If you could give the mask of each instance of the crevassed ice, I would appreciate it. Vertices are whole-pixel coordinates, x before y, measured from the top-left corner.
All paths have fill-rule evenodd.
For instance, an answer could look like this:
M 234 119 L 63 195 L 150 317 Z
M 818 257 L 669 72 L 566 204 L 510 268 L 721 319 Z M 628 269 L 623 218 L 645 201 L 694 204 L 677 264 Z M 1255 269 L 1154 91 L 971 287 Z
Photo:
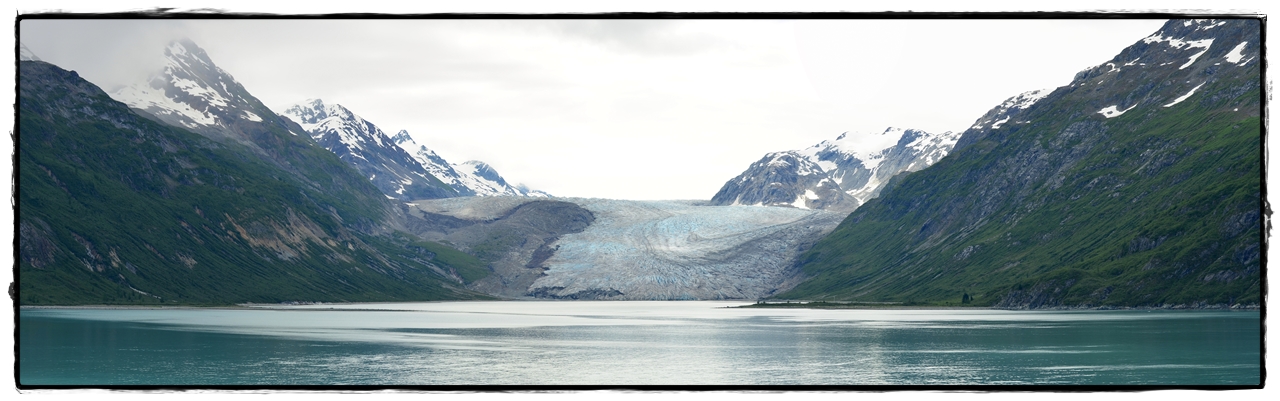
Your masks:
M 1172 102 L 1168 104 L 1161 106 L 1166 108 L 1177 104 L 1185 100 L 1194 94 L 1199 88 L 1206 83 L 1201 83 L 1201 84 L 1192 89 L 1187 93 L 1177 98 Z
M 614 289 L 623 293 L 622 299 L 678 299 L 755 298 L 768 293 L 790 276 L 788 270 L 795 254 L 794 241 L 817 234 L 838 224 L 844 215 L 838 213 L 790 208 L 727 206 L 694 206 L 687 202 L 626 201 L 589 199 L 565 199 L 590 210 L 597 220 L 583 232 L 564 235 L 556 244 L 559 249 L 546 263 L 546 275 L 534 282 L 530 289 L 544 288 L 563 296 L 581 291 Z

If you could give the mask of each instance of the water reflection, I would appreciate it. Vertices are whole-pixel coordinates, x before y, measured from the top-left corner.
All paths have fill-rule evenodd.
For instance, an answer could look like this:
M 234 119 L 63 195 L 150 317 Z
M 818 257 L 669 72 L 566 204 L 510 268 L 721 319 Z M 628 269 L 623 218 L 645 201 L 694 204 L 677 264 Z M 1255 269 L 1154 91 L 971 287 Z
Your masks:
M 20 313 L 20 381 L 32 384 L 773 384 L 1256 384 L 1260 376 L 1260 320 L 1257 312 L 1177 311 L 1078 311 L 726 309 L 739 302 L 462 302 L 254 307 L 248 309 L 120 310 L 24 309 Z

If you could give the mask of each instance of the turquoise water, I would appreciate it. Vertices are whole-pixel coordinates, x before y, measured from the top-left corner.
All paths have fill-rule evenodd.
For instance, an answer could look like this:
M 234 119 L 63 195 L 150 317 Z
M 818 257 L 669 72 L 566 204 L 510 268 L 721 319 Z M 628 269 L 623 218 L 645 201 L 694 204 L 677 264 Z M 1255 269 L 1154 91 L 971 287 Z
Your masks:
M 476 302 L 333 305 L 237 309 L 21 309 L 19 329 L 19 383 L 27 385 L 691 385 L 1059 384 L 1110 385 L 1259 385 L 1261 316 L 1256 312 L 1192 311 L 833 310 L 728 309 L 738 302 Z

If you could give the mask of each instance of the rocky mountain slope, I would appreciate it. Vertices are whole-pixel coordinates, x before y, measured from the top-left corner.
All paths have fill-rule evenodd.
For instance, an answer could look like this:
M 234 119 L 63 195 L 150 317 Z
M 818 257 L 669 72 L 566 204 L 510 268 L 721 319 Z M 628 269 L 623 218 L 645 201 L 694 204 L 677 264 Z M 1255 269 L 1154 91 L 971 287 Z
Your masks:
M 443 245 L 395 232 L 397 210 L 361 175 L 274 114 L 211 64 L 197 69 L 217 76 L 190 74 L 198 58 L 174 58 L 166 74 L 153 81 L 156 100 L 157 119 L 202 129 L 204 136 L 137 113 L 74 73 L 40 61 L 20 61 L 18 109 L 18 263 L 17 304 L 226 304 L 244 302 L 434 300 L 484 297 L 464 288 L 465 283 L 483 278 L 488 272 L 479 260 Z M 170 54 L 200 54 L 190 43 L 170 45 Z
M 110 95 L 146 116 L 169 125 L 185 128 L 221 143 L 245 147 L 259 158 L 272 164 L 313 189 L 351 197 L 330 204 L 346 222 L 359 224 L 370 231 L 398 210 L 367 178 L 315 142 L 298 124 L 273 112 L 250 93 L 228 73 L 215 65 L 205 52 L 189 39 L 172 41 L 164 50 L 166 65 L 147 80 L 115 91 Z
M 273 112 L 264 106 L 227 72 L 216 66 L 205 52 L 189 39 L 172 41 L 164 50 L 166 64 L 162 69 L 151 74 L 147 80 L 117 90 L 110 95 L 133 108 L 141 110 L 168 124 L 189 129 L 210 137 L 235 141 L 257 150 L 265 144 L 255 141 L 254 132 L 246 132 L 251 125 L 278 125 L 292 135 L 301 135 L 301 129 L 295 125 L 282 124 Z
M 440 198 L 472 194 L 446 184 L 422 167 L 418 162 L 374 124 L 360 117 L 341 105 L 327 104 L 318 99 L 311 99 L 287 108 L 282 114 L 300 125 L 319 145 L 332 152 L 345 162 L 356 168 L 387 196 L 402 200 Z
M 936 162 L 946 155 L 956 143 L 958 133 L 931 134 L 920 130 L 889 128 L 880 133 L 862 134 L 844 133 L 833 141 L 826 141 L 805 149 L 770 153 L 723 186 L 711 199 L 713 205 L 744 205 L 787 206 L 805 209 L 821 209 L 846 212 L 855 209 L 880 193 L 882 187 L 891 177 L 904 172 L 918 171 Z
M 461 196 L 523 196 L 546 197 L 551 196 L 544 192 L 530 189 L 521 185 L 511 186 L 499 173 L 486 163 L 474 160 L 458 164 L 450 163 L 425 146 L 417 144 L 405 130 L 401 130 L 391 139 L 398 145 L 413 156 L 417 163 L 434 176 L 439 178 L 459 192 Z
M 1028 97 L 1043 97 L 1028 107 L 999 106 L 964 133 L 950 155 L 930 168 L 890 181 L 880 196 L 853 212 L 835 231 L 802 256 L 802 268 L 809 279 L 779 297 L 790 298 L 968 304 L 1031 308 L 1065 306 L 1255 305 L 1261 302 L 1261 246 L 1263 215 L 1261 199 L 1261 102 L 1260 21 L 1256 19 L 1174 20 L 1101 65 L 1079 72 L 1069 85 Z
M 476 256 L 487 265 L 492 274 L 469 284 L 469 288 L 490 294 L 513 298 L 529 297 L 529 288 L 547 269 L 545 261 L 558 250 L 556 243 L 563 235 L 582 232 L 597 219 L 592 212 L 574 203 L 528 197 L 495 196 L 491 197 L 465 197 L 411 202 L 409 231 L 423 238 L 453 245 Z

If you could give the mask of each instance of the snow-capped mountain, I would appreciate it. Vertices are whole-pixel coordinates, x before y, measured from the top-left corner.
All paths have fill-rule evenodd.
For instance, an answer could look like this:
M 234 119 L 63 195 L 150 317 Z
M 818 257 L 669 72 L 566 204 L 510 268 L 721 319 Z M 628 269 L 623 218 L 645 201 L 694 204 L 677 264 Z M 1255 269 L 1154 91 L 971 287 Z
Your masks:
M 429 199 L 469 195 L 444 183 L 420 164 L 377 126 L 338 104 L 327 104 L 318 99 L 310 99 L 286 109 L 282 114 L 300 125 L 319 145 L 332 152 L 366 176 L 387 196 L 402 200 Z
M 935 134 L 913 129 L 889 128 L 879 133 L 844 133 L 834 140 L 825 141 L 805 149 L 770 153 L 752 165 L 740 175 L 728 181 L 712 199 L 712 205 L 743 205 L 788 206 L 799 208 L 851 211 L 877 195 L 889 179 L 902 172 L 917 171 L 935 163 L 947 154 L 955 144 L 960 134 L 951 132 Z
M 976 121 L 973 125 L 962 134 L 955 147 L 962 148 L 973 142 L 984 137 L 992 131 L 1008 125 L 1019 125 L 1031 122 L 1020 118 L 1028 109 L 1053 92 L 1053 88 L 1029 91 L 1013 96 L 990 110 Z
M 544 192 L 530 189 L 522 185 L 511 185 L 494 169 L 484 162 L 472 160 L 459 164 L 450 163 L 428 148 L 416 143 L 406 130 L 401 130 L 391 139 L 398 145 L 406 151 L 410 152 L 415 160 L 427 171 L 459 191 L 464 196 L 520 196 L 549 197 L 550 195 Z
M 189 39 L 171 41 L 164 49 L 165 64 L 143 81 L 110 93 L 111 97 L 127 105 L 139 114 L 170 125 L 184 128 L 219 142 L 243 146 L 264 161 L 289 172 L 298 180 L 314 188 L 322 188 L 328 193 L 351 198 L 346 201 L 362 204 L 365 210 L 379 210 L 390 212 L 394 206 L 369 180 L 367 175 L 349 167 L 334 154 L 320 146 L 296 123 L 272 111 L 227 72 L 217 66 L 206 52 Z
M 205 51 L 188 39 L 171 41 L 164 51 L 166 63 L 163 68 L 150 76 L 146 82 L 141 82 L 119 89 L 109 95 L 135 109 L 140 109 L 166 123 L 190 129 L 214 138 L 228 138 L 255 148 L 254 133 L 246 132 L 242 122 L 276 124 L 280 123 L 273 112 L 254 97 L 228 73 L 214 64 Z M 291 127 L 284 127 L 292 134 L 297 135 Z

